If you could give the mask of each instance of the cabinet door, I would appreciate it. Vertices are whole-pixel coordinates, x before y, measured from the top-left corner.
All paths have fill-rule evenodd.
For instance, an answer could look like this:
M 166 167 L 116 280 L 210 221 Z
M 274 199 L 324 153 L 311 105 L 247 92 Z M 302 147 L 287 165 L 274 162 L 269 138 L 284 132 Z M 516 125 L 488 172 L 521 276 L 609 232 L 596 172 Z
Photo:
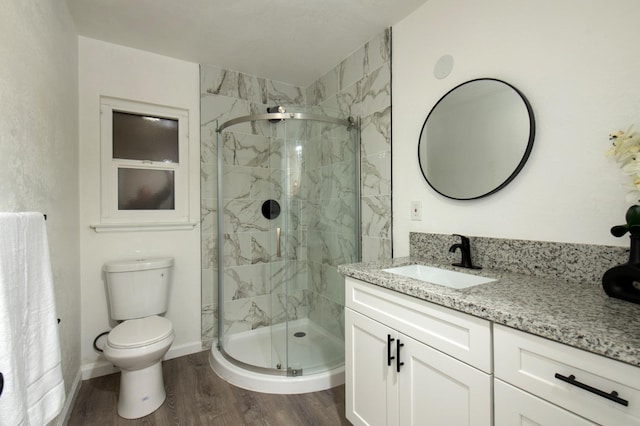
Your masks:
M 495 426 L 528 426 L 532 425 L 547 426 L 554 426 L 558 425 L 569 426 L 591 426 L 596 425 L 570 412 L 503 382 L 497 379 L 494 382 L 495 414 Z
M 458 360 L 406 336 L 399 334 L 400 343 L 405 345 L 400 348 L 400 361 L 404 363 L 399 371 L 399 412 L 401 425 L 462 425 L 487 426 L 491 425 L 492 390 L 491 376 Z
M 388 337 L 396 339 L 397 335 L 396 331 L 350 309 L 345 309 L 345 339 L 346 343 L 345 352 L 346 418 L 355 425 L 397 425 L 398 421 L 397 400 L 397 378 L 394 361 L 390 368 L 387 363 Z M 391 343 L 395 349 L 395 340 Z

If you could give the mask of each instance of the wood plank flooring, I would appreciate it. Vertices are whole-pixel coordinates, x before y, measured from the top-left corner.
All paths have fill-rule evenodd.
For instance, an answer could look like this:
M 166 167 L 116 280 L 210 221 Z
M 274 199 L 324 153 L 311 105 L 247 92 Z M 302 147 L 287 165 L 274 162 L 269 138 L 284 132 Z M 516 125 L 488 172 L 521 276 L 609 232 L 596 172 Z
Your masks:
M 209 350 L 163 362 L 163 368 L 167 400 L 158 410 L 148 416 L 134 420 L 127 420 L 118 416 L 116 410 L 120 373 L 88 380 L 82 383 L 68 423 L 70 426 L 81 425 L 224 425 L 230 426 L 253 425 L 294 426 L 319 425 L 350 425 L 344 416 L 344 385 L 325 391 L 295 395 L 275 395 L 252 392 L 231 385 L 218 377 L 211 369 L 208 362 Z

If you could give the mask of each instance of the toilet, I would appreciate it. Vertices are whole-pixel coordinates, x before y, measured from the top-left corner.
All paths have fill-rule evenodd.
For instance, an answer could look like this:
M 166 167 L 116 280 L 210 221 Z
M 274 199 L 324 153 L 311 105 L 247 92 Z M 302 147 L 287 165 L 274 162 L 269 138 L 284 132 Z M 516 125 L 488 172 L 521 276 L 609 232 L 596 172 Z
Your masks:
M 174 333 L 171 321 L 160 316 L 167 310 L 173 258 L 168 257 L 115 261 L 106 263 L 103 268 L 106 275 L 111 318 L 122 322 L 109 332 L 103 351 L 105 358 L 121 370 L 121 379 L 117 410 L 120 416 L 127 419 L 134 419 L 148 415 L 161 406 L 166 398 L 166 394 L 163 381 L 161 360 L 170 347 L 174 339 Z

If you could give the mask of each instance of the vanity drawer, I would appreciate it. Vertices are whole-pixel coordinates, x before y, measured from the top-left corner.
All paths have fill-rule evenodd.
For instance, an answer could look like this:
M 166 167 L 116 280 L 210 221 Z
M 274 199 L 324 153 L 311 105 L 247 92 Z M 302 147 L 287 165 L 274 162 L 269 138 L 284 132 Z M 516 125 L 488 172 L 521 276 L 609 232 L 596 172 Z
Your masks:
M 608 425 L 640 425 L 640 368 L 539 337 L 499 325 L 494 325 L 494 368 L 496 377 L 599 424 Z M 605 397 L 610 396 L 612 391 L 617 392 L 617 402 Z M 607 395 L 598 395 L 598 390 Z
M 362 314 L 389 326 L 415 339 L 490 374 L 491 372 L 491 351 L 492 343 L 490 322 L 447 308 L 352 278 L 346 276 L 345 283 L 346 292 L 345 299 L 346 306 Z
M 594 426 L 594 423 L 566 410 L 521 390 L 495 378 L 494 383 L 494 426 L 525 426 L 529 425 L 548 426 L 554 426 L 558 425 L 567 426 Z

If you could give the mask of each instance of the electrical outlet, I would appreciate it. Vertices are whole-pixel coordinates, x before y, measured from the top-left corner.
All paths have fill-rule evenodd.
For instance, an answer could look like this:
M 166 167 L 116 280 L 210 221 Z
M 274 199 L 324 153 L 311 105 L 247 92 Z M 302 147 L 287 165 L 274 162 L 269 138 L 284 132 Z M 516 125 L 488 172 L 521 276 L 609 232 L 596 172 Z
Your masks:
M 412 201 L 411 204 L 411 211 L 410 216 L 411 214 L 411 220 L 416 221 L 421 221 L 422 219 L 422 215 L 421 202 L 419 201 Z

